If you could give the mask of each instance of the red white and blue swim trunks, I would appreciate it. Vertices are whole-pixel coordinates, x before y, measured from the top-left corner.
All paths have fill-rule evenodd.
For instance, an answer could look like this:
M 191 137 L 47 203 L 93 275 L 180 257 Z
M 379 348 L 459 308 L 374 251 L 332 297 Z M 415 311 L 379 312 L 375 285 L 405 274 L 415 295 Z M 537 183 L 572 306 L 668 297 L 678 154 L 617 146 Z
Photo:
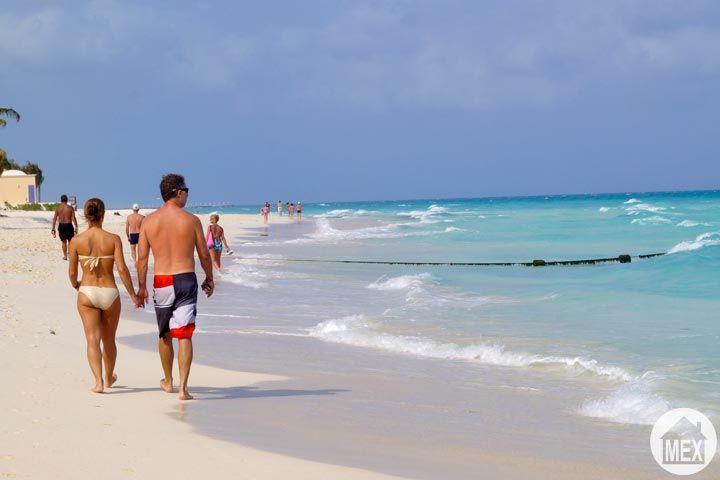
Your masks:
M 171 338 L 191 338 L 195 328 L 195 320 L 197 312 L 198 283 L 194 272 L 171 275 L 154 275 L 154 291 L 153 295 L 159 332 L 159 336 L 162 338 L 169 333 Z

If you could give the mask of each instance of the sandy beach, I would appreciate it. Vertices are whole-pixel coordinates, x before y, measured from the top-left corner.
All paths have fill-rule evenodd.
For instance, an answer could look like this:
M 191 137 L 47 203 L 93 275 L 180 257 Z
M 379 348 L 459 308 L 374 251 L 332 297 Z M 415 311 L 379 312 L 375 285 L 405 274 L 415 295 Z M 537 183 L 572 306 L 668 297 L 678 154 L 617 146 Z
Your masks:
M 0 401 L 4 414 L 0 429 L 0 478 L 150 478 L 159 476 L 182 478 L 433 478 L 644 479 L 673 478 L 655 465 L 646 450 L 647 426 L 605 426 L 601 436 L 597 422 L 558 414 L 565 405 L 581 400 L 550 375 L 535 372 L 534 383 L 547 386 L 542 391 L 524 387 L 524 378 L 504 369 L 479 368 L 471 378 L 448 365 L 437 365 L 430 361 L 288 337 L 243 336 L 233 347 L 247 353 L 241 369 L 222 368 L 225 348 L 201 330 L 189 385 L 197 400 L 184 403 L 158 389 L 161 370 L 155 347 L 156 326 L 153 316 L 133 309 L 122 290 L 123 310 L 118 335 L 118 383 L 102 395 L 89 393 L 93 381 L 85 358 L 85 341 L 58 241 L 49 235 L 52 213 L 5 212 L 0 221 L 0 315 L 0 357 L 6 367 Z M 260 215 L 223 215 L 220 221 L 229 239 L 256 234 L 262 223 Z M 123 236 L 125 209 L 119 217 L 108 212 L 105 228 Z M 717 478 L 716 464 L 693 478 Z M 623 442 L 638 447 L 621 449 Z M 271 222 L 290 222 L 274 217 Z
M 157 388 L 160 376 L 159 361 L 155 353 L 120 347 L 117 387 L 102 395 L 90 394 L 91 377 L 85 356 L 85 342 L 75 306 L 75 295 L 67 281 L 67 263 L 62 261 L 59 242 L 49 235 L 52 213 L 3 212 L 9 217 L 0 218 L 0 272 L 3 276 L 0 297 L 0 357 L 5 367 L 3 377 L 5 386 L 0 393 L 0 406 L 4 412 L 0 428 L 0 478 L 36 479 L 137 478 L 391 478 L 363 470 L 318 463 L 265 452 L 210 438 L 193 432 L 190 426 L 182 422 L 183 406 L 174 395 L 165 394 Z M 281 379 L 277 376 L 224 370 L 195 363 L 191 374 L 203 383 L 223 387 L 245 387 Z M 154 332 L 153 324 L 127 321 L 123 318 L 118 334 L 123 336 Z M 105 227 L 118 233 L 124 229 L 124 217 L 113 216 L 110 211 Z M 260 225 L 260 216 L 237 220 L 239 224 Z M 123 309 L 132 309 L 123 291 Z

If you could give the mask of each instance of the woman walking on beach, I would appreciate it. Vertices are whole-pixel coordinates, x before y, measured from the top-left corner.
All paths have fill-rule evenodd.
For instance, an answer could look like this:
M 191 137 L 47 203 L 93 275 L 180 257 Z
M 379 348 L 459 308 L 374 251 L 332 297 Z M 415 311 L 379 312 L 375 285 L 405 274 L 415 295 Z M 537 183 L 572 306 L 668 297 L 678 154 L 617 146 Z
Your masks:
M 102 229 L 105 211 L 104 202 L 96 197 L 85 202 L 84 213 L 89 229 L 71 239 L 69 247 L 69 277 L 72 287 L 78 290 L 77 308 L 81 318 L 87 342 L 87 355 L 89 364 L 96 382 L 92 392 L 100 393 L 107 387 L 111 387 L 117 378 L 114 372 L 117 354 L 115 338 L 121 309 L 121 304 L 113 272 L 115 264 L 125 288 L 136 306 L 140 305 L 125 261 L 120 237 Z M 78 283 L 78 261 L 82 267 L 82 279 Z M 105 369 L 103 376 L 103 362 Z
M 210 217 L 210 224 L 206 236 L 208 246 L 210 250 L 210 254 L 212 262 L 216 269 L 219 271 L 221 270 L 221 257 L 223 246 L 224 245 L 226 249 L 226 253 L 230 256 L 233 253 L 228 244 L 224 236 L 224 229 L 217 223 L 219 220 L 219 215 L 213 213 Z

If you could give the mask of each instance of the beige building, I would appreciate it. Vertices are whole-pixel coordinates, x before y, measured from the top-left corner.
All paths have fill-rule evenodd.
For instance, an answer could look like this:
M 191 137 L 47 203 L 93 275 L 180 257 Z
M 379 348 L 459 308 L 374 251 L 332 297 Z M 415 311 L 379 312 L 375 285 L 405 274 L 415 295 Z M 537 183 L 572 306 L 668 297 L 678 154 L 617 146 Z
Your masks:
M 27 174 L 18 170 L 4 170 L 0 176 L 0 207 L 4 207 L 6 202 L 12 205 L 31 203 L 35 203 L 40 201 L 39 194 L 39 187 L 37 184 L 37 178 L 36 174 Z

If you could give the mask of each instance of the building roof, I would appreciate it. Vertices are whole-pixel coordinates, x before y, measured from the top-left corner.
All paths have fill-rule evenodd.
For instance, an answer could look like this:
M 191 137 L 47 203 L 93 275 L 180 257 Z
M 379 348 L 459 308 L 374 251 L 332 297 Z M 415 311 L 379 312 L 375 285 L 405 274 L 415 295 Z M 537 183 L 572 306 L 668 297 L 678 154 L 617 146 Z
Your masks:
M 4 170 L 0 176 L 4 177 L 19 176 L 28 176 L 28 174 L 22 171 L 18 170 Z

